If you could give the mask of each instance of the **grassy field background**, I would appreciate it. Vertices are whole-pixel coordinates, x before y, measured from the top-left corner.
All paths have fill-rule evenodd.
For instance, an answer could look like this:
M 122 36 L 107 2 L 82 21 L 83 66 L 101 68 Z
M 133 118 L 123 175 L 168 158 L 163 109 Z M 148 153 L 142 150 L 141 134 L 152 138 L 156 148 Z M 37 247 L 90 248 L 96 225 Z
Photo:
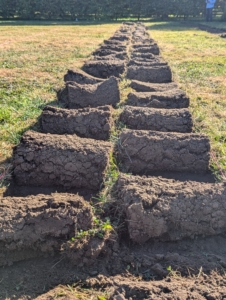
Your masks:
M 18 143 L 23 132 L 29 128 L 38 129 L 37 121 L 44 106 L 56 99 L 55 88 L 63 86 L 63 76 L 69 67 L 81 67 L 88 58 L 93 50 L 105 39 L 109 38 L 121 24 L 115 24 L 59 25 L 46 25 L 17 25 L 13 22 L 13 25 L 0 25 L 0 160 L 1 164 L 0 175 L 0 188 L 4 186 L 3 182 L 7 174 L 9 165 L 6 159 L 12 158 L 12 148 Z M 191 108 L 195 123 L 195 132 L 206 132 L 211 139 L 212 153 L 212 166 L 221 176 L 226 170 L 226 40 L 215 34 L 211 34 L 188 26 L 183 26 L 175 22 L 162 22 L 160 23 L 146 23 L 151 35 L 158 43 L 161 49 L 163 57 L 168 61 L 172 69 L 174 78 L 191 98 Z M 213 24 L 217 28 L 223 23 Z

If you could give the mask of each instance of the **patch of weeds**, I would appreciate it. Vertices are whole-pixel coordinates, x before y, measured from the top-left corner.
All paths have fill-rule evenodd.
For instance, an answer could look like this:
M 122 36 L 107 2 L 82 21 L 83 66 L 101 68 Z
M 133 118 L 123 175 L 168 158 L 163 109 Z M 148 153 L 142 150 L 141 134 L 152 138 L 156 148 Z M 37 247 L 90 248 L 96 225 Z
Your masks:
M 76 236 L 71 238 L 70 241 L 73 242 L 77 239 L 82 239 L 86 237 L 93 237 L 104 238 L 104 237 L 107 231 L 108 232 L 113 231 L 113 227 L 112 226 L 109 218 L 105 218 L 105 221 L 102 220 L 94 216 L 93 218 L 93 222 L 94 224 L 93 228 L 86 231 L 80 230 L 76 235 Z
M 64 297 L 71 297 L 72 295 L 73 299 L 76 297 L 75 299 L 88 300 L 86 299 L 101 300 L 107 300 L 108 298 L 107 292 L 103 292 L 97 291 L 93 289 L 83 288 L 81 284 L 75 283 L 70 285 L 65 286 L 61 285 L 60 286 L 56 288 L 54 299 L 56 298 L 56 299 Z
M 99 202 L 104 203 L 108 201 L 108 197 L 110 193 L 113 186 L 117 180 L 119 175 L 119 172 L 117 164 L 114 156 L 112 152 L 110 155 L 109 163 L 105 176 L 104 181 L 101 188 L 100 187 L 101 192 L 99 193 L 98 197 L 93 197 L 94 200 L 98 200 Z
M 173 270 L 172 266 L 169 266 L 166 268 L 169 273 L 168 274 L 169 277 L 180 278 L 182 277 L 181 273 L 179 271 L 175 270 Z

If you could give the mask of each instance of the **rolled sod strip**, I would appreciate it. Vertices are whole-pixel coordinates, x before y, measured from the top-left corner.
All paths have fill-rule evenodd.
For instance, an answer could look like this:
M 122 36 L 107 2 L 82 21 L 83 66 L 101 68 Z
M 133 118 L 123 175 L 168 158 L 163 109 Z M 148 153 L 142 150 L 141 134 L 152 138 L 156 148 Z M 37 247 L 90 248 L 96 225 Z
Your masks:
M 171 109 L 186 108 L 189 106 L 189 97 L 186 96 L 185 92 L 179 89 L 171 89 L 171 90 L 160 92 L 134 92 L 129 94 L 128 97 L 126 104 L 132 106 L 146 107 L 159 108 Z
M 148 67 L 147 66 L 151 67 L 160 66 L 167 66 L 167 63 L 163 61 L 161 61 L 158 59 L 154 59 L 147 61 L 145 60 L 141 60 L 131 59 L 128 64 L 128 66 L 144 66 Z
M 133 129 L 144 130 L 150 130 L 166 132 L 179 132 L 184 133 L 192 131 L 192 126 L 193 126 L 191 114 L 188 109 L 165 109 L 145 108 L 139 107 L 125 106 L 125 107 L 119 118 L 120 121 L 125 124 L 127 128 Z
M 128 176 L 121 174 L 115 187 L 119 201 L 125 213 L 128 227 L 129 235 L 132 240 L 138 243 L 143 243 L 151 238 L 161 238 L 165 241 L 176 241 L 187 237 L 192 238 L 196 236 L 208 236 L 221 234 L 226 231 L 226 188 L 225 184 L 200 183 L 193 181 L 182 182 L 158 177 L 150 177 L 148 178 L 136 176 Z
M 204 173 L 208 170 L 209 164 L 209 157 L 210 145 L 208 137 L 204 135 L 195 134 L 173 133 L 166 133 L 153 131 L 135 130 L 124 129 L 120 136 L 120 140 L 118 144 L 117 152 L 118 161 L 121 165 L 121 169 L 134 174 L 144 175 L 154 171 L 170 171 L 183 172 Z
M 167 66 L 155 66 L 151 67 L 143 66 L 129 66 L 127 70 L 127 78 L 132 80 L 136 80 L 145 82 L 162 83 L 171 82 L 172 80 L 172 76 L 171 69 Z
M 92 60 L 85 63 L 83 67 L 83 70 L 89 74 L 96 77 L 103 78 L 108 78 L 111 76 L 119 77 L 120 75 L 124 73 L 125 69 L 126 61 L 125 61 L 118 59 L 119 60 L 99 61 L 100 60 L 92 61 Z
M 160 51 L 159 48 L 156 43 L 152 43 L 154 44 L 151 44 L 147 47 L 142 47 L 144 46 L 138 47 L 137 47 L 134 49 L 133 50 L 132 54 L 133 53 L 151 53 L 155 55 L 159 55 Z
M 62 89 L 60 94 L 58 94 L 58 101 L 63 102 L 66 107 L 72 109 L 77 108 L 92 107 L 96 107 L 106 105 L 110 105 L 115 106 L 120 100 L 119 86 L 118 79 L 114 77 L 110 77 L 110 78 L 100 83 L 94 84 L 79 84 L 75 82 L 71 82 L 67 83 L 64 89 Z
M 75 68 L 73 69 L 69 69 L 67 73 L 64 76 L 64 81 L 67 82 L 72 81 L 76 82 L 80 84 L 94 84 L 99 83 L 104 81 L 105 80 L 101 78 L 97 78 L 90 75 L 80 69 Z
M 116 60 L 122 60 L 124 62 L 128 59 L 127 54 L 126 52 L 121 52 L 123 53 L 115 53 L 102 56 L 93 56 L 93 60 L 96 61 L 100 60 L 101 61 L 108 61 L 106 62 L 113 60 L 113 61 Z
M 92 207 L 81 197 L 77 195 L 65 194 L 60 194 L 56 193 L 49 196 L 45 195 L 30 196 L 25 198 L 15 197 L 5 197 L 0 200 L 0 219 L 1 223 L 0 232 L 0 241 L 1 245 L 0 254 L 0 265 L 6 265 L 18 261 L 32 257 L 47 254 L 53 254 L 53 252 L 60 250 L 62 243 L 73 237 L 81 230 L 87 230 L 93 227 L 93 218 Z
M 113 123 L 112 114 L 113 110 L 110 106 L 106 106 L 94 108 L 89 108 L 74 110 L 70 110 L 48 106 L 44 108 L 41 117 L 41 121 L 42 129 L 44 133 L 58 134 L 75 134 L 81 137 L 97 139 L 98 140 L 105 140 L 109 139 L 111 130 Z
M 92 139 L 81 138 L 75 135 L 62 135 L 44 134 L 31 131 L 27 131 L 23 136 L 20 143 L 15 150 L 14 161 L 14 176 L 18 185 L 45 186 L 61 186 L 67 188 L 86 188 L 95 190 L 99 189 L 104 177 L 105 171 L 108 165 L 112 146 L 110 142 L 98 141 L 98 143 Z
M 130 86 L 135 90 L 138 92 L 162 92 L 178 88 L 178 85 L 174 82 L 158 84 L 159 83 L 148 83 L 135 80 L 132 80 Z
M 104 52 L 102 51 L 107 51 L 122 52 L 126 51 L 126 46 L 124 45 L 120 45 L 114 44 L 116 45 L 111 44 L 113 45 L 109 45 L 103 44 L 105 45 L 101 45 L 101 47 L 94 51 L 93 54 L 94 55 L 100 55 Z
M 123 56 L 125 60 L 127 56 L 127 54 L 125 51 L 121 51 L 121 52 L 108 49 L 101 48 L 99 49 L 92 53 L 94 54 L 91 54 L 95 57 L 98 56 L 102 58 L 106 57 L 104 56 L 116 55 L 121 54 L 121 56 Z

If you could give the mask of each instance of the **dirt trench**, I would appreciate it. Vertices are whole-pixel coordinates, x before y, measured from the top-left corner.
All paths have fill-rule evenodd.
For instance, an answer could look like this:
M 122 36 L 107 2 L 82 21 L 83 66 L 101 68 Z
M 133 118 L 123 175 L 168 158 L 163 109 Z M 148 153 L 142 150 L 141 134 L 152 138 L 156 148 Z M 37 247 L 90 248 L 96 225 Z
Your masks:
M 2 265 L 13 264 L 0 271 L 3 278 L 0 299 L 7 294 L 10 299 L 79 299 L 80 291 L 71 285 L 68 291 L 66 285 L 70 284 L 93 289 L 94 294 L 83 299 L 103 299 L 113 300 L 158 299 L 224 299 L 226 292 L 223 288 L 226 278 L 219 273 L 226 268 L 225 237 L 226 197 L 225 184 L 206 183 L 209 173 L 209 157 L 210 147 L 208 137 L 202 134 L 193 134 L 192 129 L 192 119 L 189 110 L 189 99 L 173 80 L 170 68 L 165 62 L 161 66 L 151 62 L 163 62 L 158 45 L 150 38 L 144 25 L 140 23 L 125 22 L 115 34 L 93 53 L 93 58 L 84 64 L 83 71 L 70 69 L 64 78 L 66 86 L 58 92 L 58 97 L 69 109 L 46 107 L 42 115 L 42 129 L 44 133 L 28 132 L 24 134 L 14 154 L 14 176 L 18 186 L 63 186 L 65 193 L 24 197 L 4 197 L 1 201 L 2 213 L 0 251 Z M 132 80 L 131 87 L 136 91 L 129 94 L 123 111 L 114 125 L 118 134 L 117 141 L 114 132 L 112 142 L 101 141 L 109 138 L 113 129 L 112 112 L 120 101 L 118 79 L 111 76 Z M 94 196 L 87 201 L 81 196 L 67 193 L 71 187 L 94 190 L 93 194 L 104 195 L 108 201 L 102 205 Z M 15 289 L 3 279 L 11 277 L 12 281 L 21 278 Z M 160 170 L 162 177 L 146 177 L 147 173 Z M 122 171 L 118 176 L 112 177 L 112 169 Z M 119 124 L 126 126 L 131 129 L 120 130 Z M 191 181 L 186 180 L 185 172 L 189 173 Z M 194 180 L 196 173 L 203 173 L 198 175 L 199 183 Z M 52 290 L 50 288 L 59 284 L 66 284 Z M 166 179 L 168 170 L 173 179 Z M 208 290 L 203 289 L 203 285 L 208 285 Z

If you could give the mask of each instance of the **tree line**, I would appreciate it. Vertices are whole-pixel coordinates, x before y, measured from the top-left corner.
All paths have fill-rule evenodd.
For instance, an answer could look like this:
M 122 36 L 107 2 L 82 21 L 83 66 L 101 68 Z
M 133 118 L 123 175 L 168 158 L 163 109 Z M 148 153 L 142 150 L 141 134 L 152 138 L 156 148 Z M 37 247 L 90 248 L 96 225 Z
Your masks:
M 148 17 L 166 18 L 170 15 L 176 16 L 195 17 L 199 16 L 205 12 L 205 0 L 125 0 L 0 0 L 0 17 L 6 19 L 14 18 L 25 19 L 62 19 L 66 20 L 85 19 L 93 20 L 104 19 L 113 19 L 133 17 L 138 19 Z M 226 5 L 226 0 L 217 0 L 215 7 L 223 12 Z

